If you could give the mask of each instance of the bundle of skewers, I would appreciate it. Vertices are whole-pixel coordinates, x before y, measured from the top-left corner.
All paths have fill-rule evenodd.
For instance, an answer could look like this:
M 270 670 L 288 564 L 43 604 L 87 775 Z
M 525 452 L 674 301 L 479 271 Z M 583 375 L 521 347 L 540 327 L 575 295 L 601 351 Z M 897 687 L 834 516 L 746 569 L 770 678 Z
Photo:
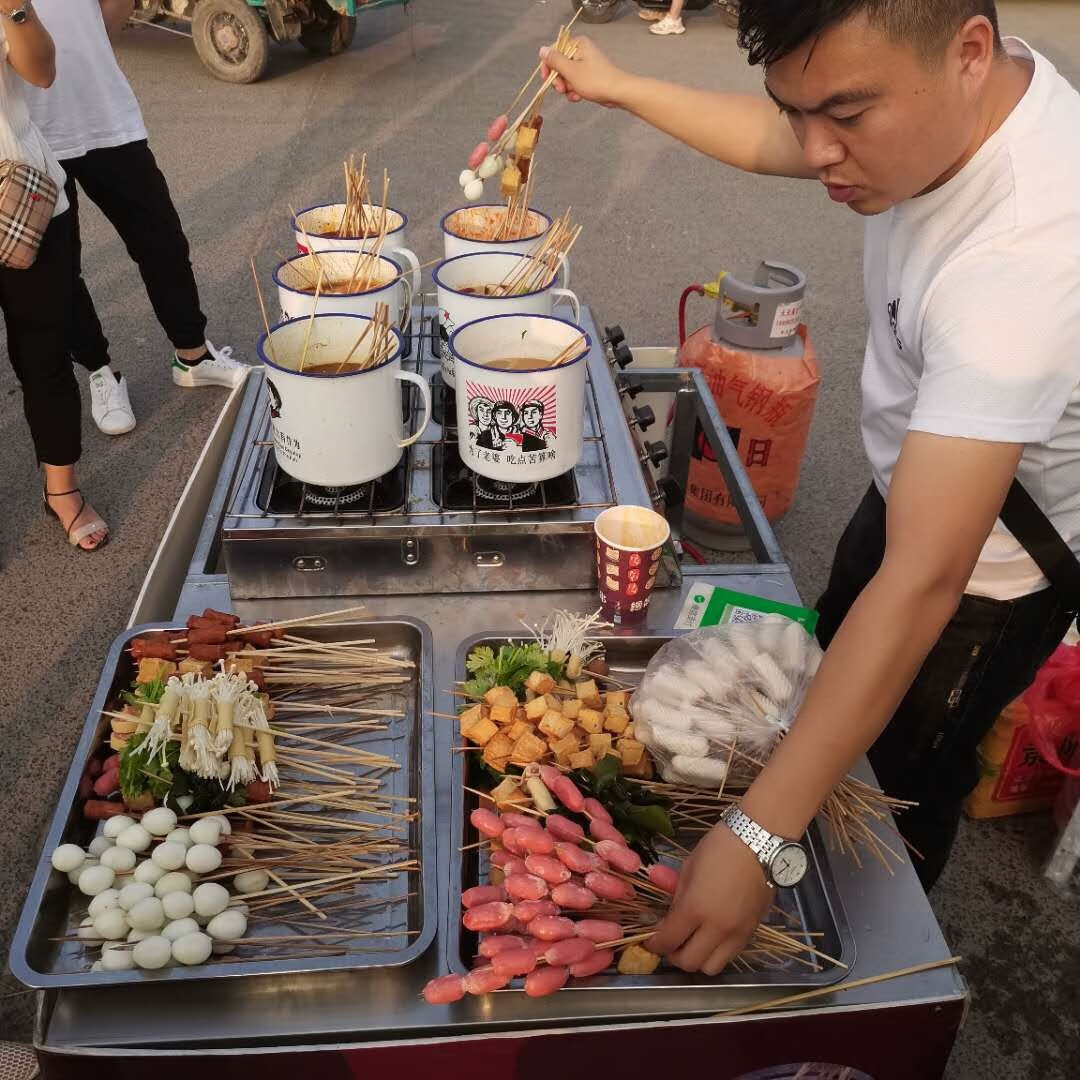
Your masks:
M 475 966 L 468 975 L 446 975 L 429 982 L 423 994 L 430 1004 L 443 1004 L 505 988 L 522 976 L 527 996 L 545 996 L 563 988 L 572 979 L 586 979 L 613 968 L 623 975 L 651 975 L 662 960 L 644 946 L 667 911 L 678 883 L 679 869 L 661 861 L 645 866 L 599 800 L 586 797 L 572 779 L 555 766 L 539 766 L 539 781 L 548 793 L 551 811 L 546 813 L 528 805 L 497 813 L 498 802 L 483 792 L 468 788 L 481 802 L 470 814 L 470 823 L 481 838 L 474 846 L 486 855 L 489 882 L 462 892 L 463 927 L 480 935 Z M 795 931 L 780 910 L 760 926 L 731 966 L 744 972 L 800 964 L 819 971 L 822 964 L 845 966 L 816 948 L 805 931 Z
M 501 196 L 508 201 L 508 219 L 526 217 L 534 164 L 534 157 L 543 121 L 540 108 L 556 77 L 554 72 L 546 78 L 512 122 L 509 117 L 529 92 L 543 69 L 538 65 L 506 110 L 492 121 L 483 140 L 470 152 L 467 168 L 458 176 L 466 201 L 476 202 L 483 196 L 485 181 L 499 174 Z M 568 57 L 574 54 L 575 46 L 571 44 L 570 29 L 580 14 L 580 9 L 569 24 L 561 28 L 552 48 Z M 512 234 L 499 239 L 515 239 Z
M 553 222 L 551 227 L 536 245 L 499 281 L 474 287 L 471 292 L 490 297 L 503 297 L 527 294 L 548 288 L 553 284 L 559 271 L 577 240 L 584 226 L 572 224 L 570 207 L 564 214 Z
M 412 796 L 392 793 L 386 782 L 403 764 L 370 746 L 371 733 L 388 733 L 406 717 L 399 698 L 417 676 L 413 664 L 361 637 L 335 642 L 303 634 L 301 624 L 355 614 L 355 608 L 302 619 L 241 627 L 235 617 L 209 610 L 191 619 L 187 630 L 139 636 L 131 644 L 140 668 L 123 712 L 106 711 L 113 725 L 128 724 L 121 753 L 99 762 L 90 818 L 103 821 L 103 832 L 85 849 L 67 843 L 53 852 L 53 862 L 91 902 L 75 938 L 102 951 L 96 963 L 108 971 L 203 963 L 213 954 L 236 953 L 228 959 L 273 959 L 401 948 L 412 932 L 402 914 L 410 890 L 392 886 L 420 869 L 410 840 L 418 809 Z M 209 648 L 222 649 L 218 660 L 197 658 Z M 98 780 L 120 788 L 109 798 Z

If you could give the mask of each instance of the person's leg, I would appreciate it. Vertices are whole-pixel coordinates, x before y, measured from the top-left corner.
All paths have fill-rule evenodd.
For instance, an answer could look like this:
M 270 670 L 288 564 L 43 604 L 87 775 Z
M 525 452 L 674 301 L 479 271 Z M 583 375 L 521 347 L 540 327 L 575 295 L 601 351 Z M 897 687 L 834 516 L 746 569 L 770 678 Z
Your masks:
M 81 256 L 82 252 L 78 193 L 76 181 L 80 158 L 63 163 L 68 176 L 65 191 L 69 201 L 72 240 L 73 300 L 71 324 L 71 354 L 74 361 L 92 374 L 110 363 L 109 345 L 81 271 Z
M 69 329 L 72 360 L 88 371 L 92 418 L 103 434 L 118 435 L 131 431 L 136 425 L 129 397 L 126 379 L 111 369 L 109 345 L 81 270 L 81 233 L 78 213 L 79 207 L 76 177 L 83 159 L 79 158 L 64 162 L 67 175 L 65 191 L 69 200 L 73 254 L 72 263 L 73 274 L 72 311 Z
M 25 270 L 0 269 L 0 306 L 6 323 L 9 358 L 22 387 L 24 411 L 44 474 L 46 492 L 66 493 L 46 500 L 69 535 L 98 516 L 76 491 L 75 466 L 81 455 L 81 413 L 79 391 L 70 356 L 69 322 L 73 282 L 71 222 L 65 214 L 54 219 L 46 232 L 34 264 Z M 104 542 L 108 532 L 102 528 L 81 539 L 79 546 L 90 551 Z
M 657 22 L 649 28 L 651 33 L 663 36 L 683 33 L 685 29 L 681 16 L 686 0 L 672 0 L 668 12 Z
M 1028 688 L 1040 667 L 1059 644 L 1073 617 L 1051 589 L 1013 601 L 1003 602 L 965 595 L 889 724 L 868 754 L 884 791 L 920 804 L 896 817 L 902 836 L 923 856 L 914 860 L 921 881 L 929 890 L 945 866 L 959 823 L 963 800 L 976 785 L 978 777 L 976 750 L 1002 710 Z
M 138 267 L 156 317 L 180 356 L 193 359 L 204 350 L 206 319 L 201 310 L 198 292 L 190 261 L 190 249 L 166 182 L 145 140 L 116 147 L 92 151 L 79 160 L 77 178 L 84 191 L 115 228 Z
M 205 337 L 207 320 L 200 307 L 198 292 L 191 265 L 189 246 L 165 180 L 145 139 L 122 146 L 91 151 L 81 161 L 78 180 L 85 194 L 95 202 L 117 230 L 140 271 L 155 314 L 174 347 L 173 382 L 181 386 L 236 385 L 247 374 L 247 367 L 232 359 L 230 347 L 216 349 Z

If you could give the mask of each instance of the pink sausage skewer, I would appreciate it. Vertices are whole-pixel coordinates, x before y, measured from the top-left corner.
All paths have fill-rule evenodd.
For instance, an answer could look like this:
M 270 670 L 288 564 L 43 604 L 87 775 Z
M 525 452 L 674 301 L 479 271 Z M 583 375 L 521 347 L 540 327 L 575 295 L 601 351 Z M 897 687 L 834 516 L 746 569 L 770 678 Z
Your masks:
M 550 885 L 558 885 L 569 881 L 571 876 L 571 870 L 557 858 L 551 856 L 535 855 L 529 855 L 525 861 L 528 872 L 541 878 Z
M 550 834 L 540 829 L 518 829 L 518 840 L 529 855 L 551 855 L 554 851 L 554 840 Z
M 470 972 L 464 979 L 465 990 L 469 995 L 480 996 L 504 988 L 510 981 L 509 977 L 501 975 L 490 965 Z
M 560 912 L 559 906 L 551 900 L 547 899 L 539 900 L 525 900 L 517 902 L 514 906 L 514 916 L 520 922 L 526 925 L 538 916 L 557 916 Z
M 530 935 L 543 941 L 552 942 L 575 936 L 574 924 L 569 918 L 553 916 L 537 916 L 528 925 L 528 931 Z
M 569 969 L 564 967 L 546 966 L 537 969 L 526 977 L 524 987 L 526 995 L 533 997 L 541 997 L 555 993 L 565 985 L 569 977 Z
M 513 905 L 505 902 L 491 902 L 477 906 L 466 911 L 463 916 L 463 925 L 469 930 L 479 932 L 490 932 L 506 927 L 513 915 Z
M 426 1002 L 433 1005 L 438 1005 L 454 1003 L 462 999 L 466 994 L 465 979 L 458 975 L 444 975 L 431 980 L 425 985 L 422 993 Z
M 508 949 L 523 948 L 527 943 L 526 939 L 518 936 L 506 934 L 487 937 L 480 943 L 478 950 L 479 955 L 484 958 L 490 959 L 499 953 Z M 603 940 L 616 940 L 616 938 L 609 938 Z
M 540 829 L 544 827 L 539 819 L 523 814 L 515 812 L 504 812 L 501 816 L 501 821 L 505 827 Z
M 488 885 L 484 886 L 478 886 L 465 890 L 462 895 L 462 904 L 464 908 L 469 909 L 488 903 L 505 901 L 507 897 L 505 889 L 500 886 Z
M 490 147 L 488 141 L 482 141 L 476 145 L 470 154 L 468 160 L 468 167 L 474 170 L 478 168 L 488 154 Z
M 618 923 L 610 920 L 590 919 L 584 919 L 575 922 L 575 930 L 578 936 L 584 937 L 596 944 L 619 941 L 624 937 L 623 927 Z
M 528 900 L 537 901 L 546 898 L 548 894 L 548 886 L 544 879 L 531 873 L 511 875 L 507 877 L 504 884 L 509 897 L 516 901 L 524 901 Z
M 594 846 L 596 854 L 618 871 L 625 874 L 636 874 L 641 868 L 641 860 L 637 853 L 624 844 L 621 844 L 611 840 L 601 840 Z
M 496 955 L 492 961 L 492 966 L 497 974 L 511 978 L 528 975 L 537 967 L 538 958 L 532 948 L 521 947 L 516 949 L 506 950 Z
M 556 966 L 569 966 L 583 961 L 594 955 L 596 947 L 593 942 L 585 938 L 578 936 L 553 943 L 544 954 L 544 959 L 550 964 Z
M 482 808 L 477 808 L 470 813 L 470 822 L 477 831 L 487 838 L 498 838 L 503 832 L 505 826 L 497 814 L 490 810 Z
M 594 819 L 590 822 L 589 831 L 591 836 L 598 841 L 610 841 L 626 846 L 626 839 L 616 827 L 598 819 Z M 506 844 L 506 836 L 504 832 L 503 841 Z
M 602 899 L 607 900 L 633 900 L 636 894 L 632 885 L 613 875 L 603 871 L 595 871 L 585 875 L 586 886 Z
M 589 797 L 584 800 L 584 813 L 591 819 L 595 819 L 603 821 L 608 824 L 613 824 L 613 818 L 606 808 L 595 798 Z
M 593 870 L 599 870 L 604 868 L 604 862 L 599 856 L 568 843 L 558 843 L 555 852 L 560 861 L 571 871 L 578 874 L 585 874 Z
M 592 908 L 597 902 L 597 893 L 588 887 L 571 882 L 554 886 L 551 892 L 552 898 L 560 907 L 574 911 L 583 911 Z
M 653 864 L 648 867 L 646 872 L 650 882 L 657 887 L 669 893 L 674 894 L 678 885 L 679 875 L 678 871 L 664 864 Z
M 580 843 L 584 838 L 584 829 L 577 823 L 561 815 L 551 813 L 546 820 L 547 830 L 555 840 L 576 844 Z
M 611 950 L 597 950 L 591 957 L 578 963 L 571 965 L 570 970 L 571 976 L 577 978 L 586 978 L 604 971 L 614 963 L 616 954 Z

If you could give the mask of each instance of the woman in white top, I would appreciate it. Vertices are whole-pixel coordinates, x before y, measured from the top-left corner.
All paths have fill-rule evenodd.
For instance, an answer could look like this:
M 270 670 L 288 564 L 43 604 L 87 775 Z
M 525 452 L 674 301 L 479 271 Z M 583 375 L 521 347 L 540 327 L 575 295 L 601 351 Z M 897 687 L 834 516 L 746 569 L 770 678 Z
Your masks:
M 26 83 L 47 88 L 55 77 L 54 43 L 33 12 L 29 0 L 0 0 L 0 41 L 4 55 L 0 62 L 0 159 L 24 163 L 47 172 L 60 188 L 60 197 L 33 266 L 23 271 L 0 266 L 0 305 L 6 326 L 8 353 L 22 388 L 24 409 L 43 474 L 43 499 L 48 510 L 57 517 L 71 544 L 85 551 L 97 550 L 108 540 L 108 529 L 82 495 L 75 479 L 75 465 L 81 454 L 81 412 L 79 390 L 70 362 L 70 322 L 73 275 L 72 233 L 62 169 L 32 121 L 22 92 Z

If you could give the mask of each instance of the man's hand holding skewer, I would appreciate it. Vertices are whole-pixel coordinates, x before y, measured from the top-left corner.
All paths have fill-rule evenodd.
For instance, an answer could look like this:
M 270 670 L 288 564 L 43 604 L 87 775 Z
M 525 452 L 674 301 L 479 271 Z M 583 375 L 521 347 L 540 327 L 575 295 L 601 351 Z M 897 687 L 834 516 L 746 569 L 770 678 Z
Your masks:
M 554 71 L 558 76 L 553 85 L 572 102 L 586 100 L 609 107 L 619 107 L 622 103 L 620 99 L 620 88 L 630 77 L 610 61 L 602 51 L 588 38 L 575 37 L 569 43 L 566 51 L 573 55 L 567 55 L 549 46 L 540 49 L 541 73 L 544 80 Z

